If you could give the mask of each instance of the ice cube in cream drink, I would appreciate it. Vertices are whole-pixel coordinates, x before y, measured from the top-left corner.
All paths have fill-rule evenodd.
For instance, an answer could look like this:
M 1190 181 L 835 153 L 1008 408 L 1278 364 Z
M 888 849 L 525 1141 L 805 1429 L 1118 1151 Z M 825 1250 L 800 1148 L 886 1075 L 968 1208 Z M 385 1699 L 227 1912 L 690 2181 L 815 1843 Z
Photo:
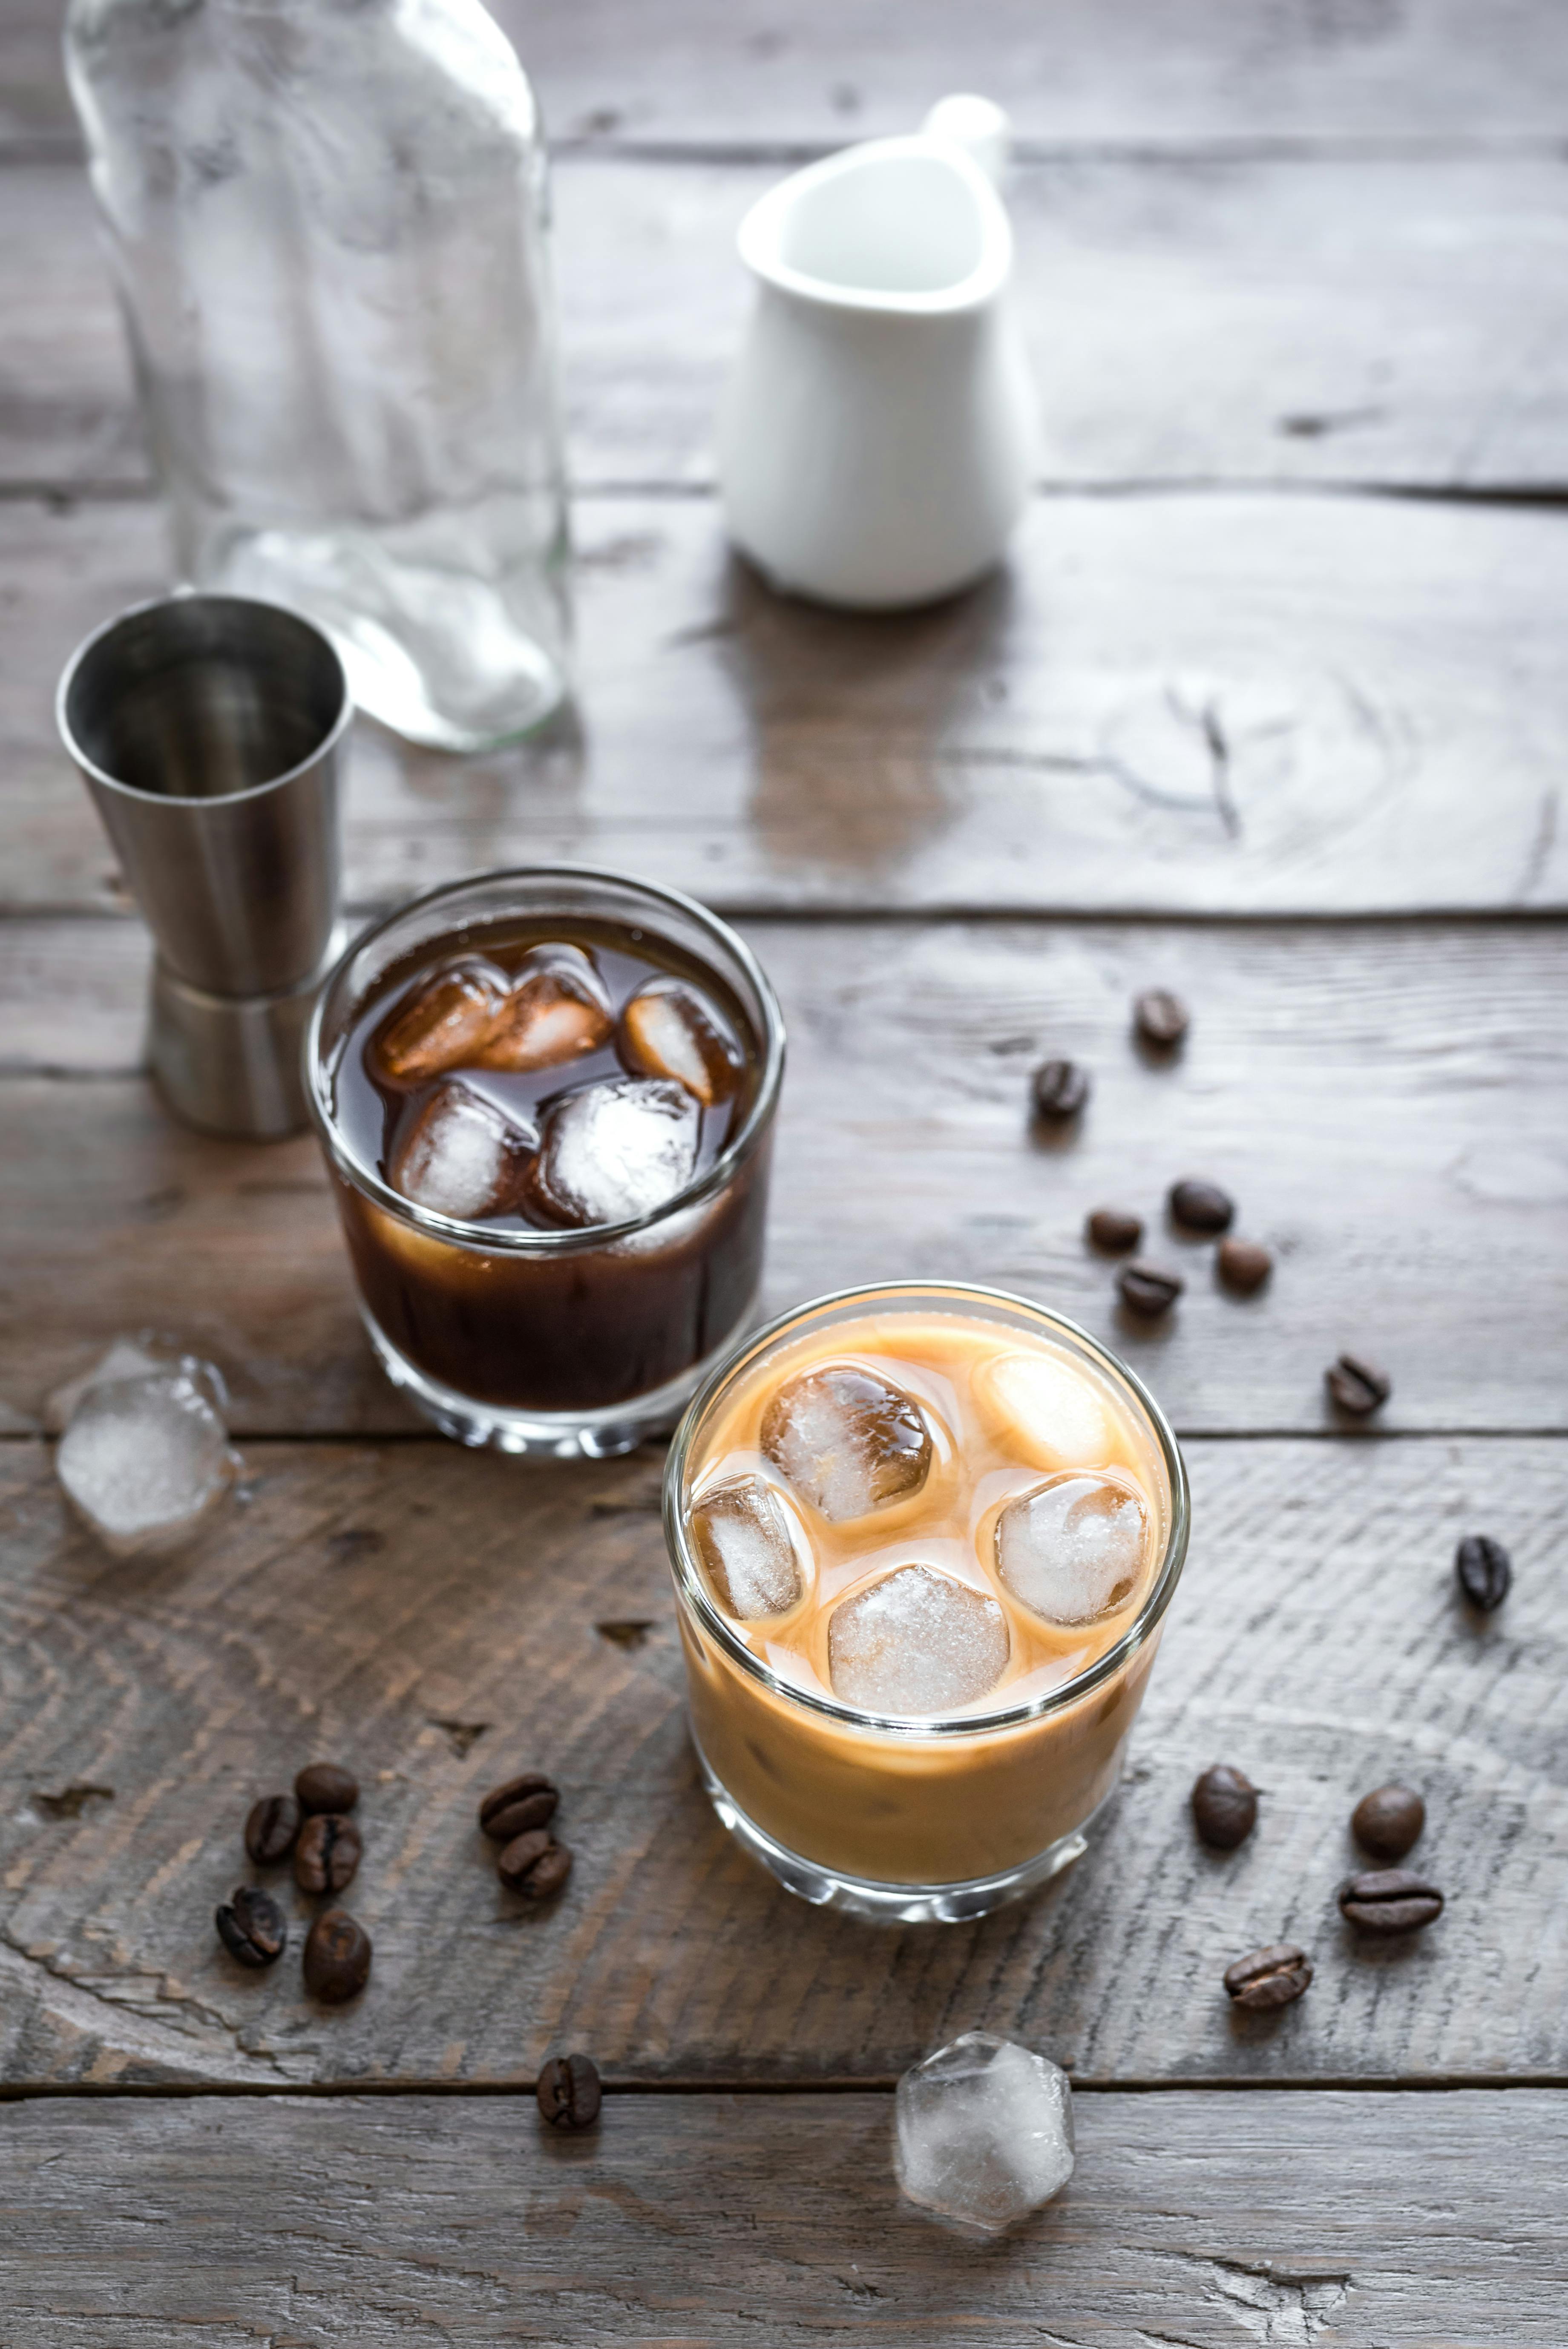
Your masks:
M 794 1890 L 869 1916 L 905 1920 L 975 1916 L 1042 1881 L 1083 1851 L 1086 1827 L 1112 1793 L 1187 1546 L 1188 1496 L 1180 1454 L 1162 1413 L 1129 1371 L 1074 1324 L 1023 1299 L 968 1285 L 901 1284 L 835 1296 L 791 1314 L 737 1349 L 694 1399 L 672 1446 L 665 1486 L 666 1523 L 688 1670 L 691 1728 L 710 1792 L 725 1823 Z

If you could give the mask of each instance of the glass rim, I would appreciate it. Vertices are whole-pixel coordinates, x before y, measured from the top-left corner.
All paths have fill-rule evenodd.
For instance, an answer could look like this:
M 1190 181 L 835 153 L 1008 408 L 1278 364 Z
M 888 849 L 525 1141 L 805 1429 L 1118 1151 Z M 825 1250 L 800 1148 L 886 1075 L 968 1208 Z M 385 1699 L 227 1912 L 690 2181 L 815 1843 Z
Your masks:
M 1012 1292 L 978 1283 L 906 1280 L 860 1286 L 831 1292 L 791 1309 L 738 1341 L 692 1397 L 671 1441 L 663 1478 L 662 1511 L 666 1542 L 679 1600 L 689 1605 L 731 1661 L 780 1699 L 852 1727 L 907 1740 L 993 1734 L 1066 1710 L 1108 1681 L 1144 1646 L 1163 1618 L 1182 1571 L 1189 1536 L 1190 1494 L 1184 1461 L 1169 1421 L 1143 1381 L 1128 1365 L 1070 1318 Z M 1155 1434 L 1171 1489 L 1171 1519 L 1158 1570 L 1134 1619 L 1111 1647 L 1068 1680 L 1030 1699 L 984 1713 L 913 1718 L 876 1714 L 785 1680 L 742 1640 L 712 1599 L 686 1538 L 681 1497 L 697 1425 L 722 1389 L 781 1334 L 833 1307 L 859 1300 L 915 1296 L 971 1298 L 1021 1310 L 1068 1336 L 1130 1388 Z
M 438 885 L 370 921 L 346 947 L 321 984 L 302 1040 L 304 1090 L 310 1118 L 336 1169 L 376 1206 L 397 1220 L 454 1245 L 509 1256 L 562 1255 L 613 1244 L 650 1229 L 719 1193 L 753 1154 L 771 1122 L 782 1083 L 786 1040 L 783 1016 L 771 983 L 752 950 L 728 923 L 686 894 L 609 868 L 560 863 L 499 868 Z M 553 878 L 604 884 L 630 891 L 687 916 L 733 957 L 754 992 L 763 1014 L 763 1072 L 755 1098 L 739 1131 L 710 1166 L 670 1199 L 636 1218 L 579 1228 L 507 1230 L 444 1215 L 405 1198 L 353 1152 L 327 1097 L 327 1066 L 320 1043 L 328 999 L 357 957 L 403 921 L 451 896 L 483 886 Z

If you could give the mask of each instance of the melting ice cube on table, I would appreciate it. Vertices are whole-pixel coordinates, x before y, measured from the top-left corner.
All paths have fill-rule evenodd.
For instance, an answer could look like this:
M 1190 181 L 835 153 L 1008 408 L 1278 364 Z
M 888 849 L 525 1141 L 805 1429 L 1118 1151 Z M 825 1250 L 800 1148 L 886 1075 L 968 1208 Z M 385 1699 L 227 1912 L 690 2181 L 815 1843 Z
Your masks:
M 369 1056 L 373 1072 L 392 1084 L 410 1088 L 460 1066 L 472 1063 L 507 1001 L 508 984 L 504 972 L 478 957 L 466 957 L 439 968 L 395 1010 L 375 1036 Z
M 88 1388 L 106 1382 L 145 1376 L 164 1370 L 191 1366 L 201 1385 L 200 1372 L 205 1371 L 213 1386 L 209 1398 L 220 1406 L 226 1399 L 221 1377 L 212 1365 L 196 1365 L 194 1358 L 181 1358 L 181 1350 L 147 1333 L 138 1338 L 118 1337 L 99 1361 L 88 1371 L 67 1381 L 49 1394 L 45 1406 L 45 1425 L 51 1433 L 62 1433 Z
M 514 976 L 503 1008 L 482 1045 L 474 1064 L 492 1070 L 523 1072 L 561 1064 L 597 1050 L 609 1037 L 612 1022 L 611 1005 L 598 972 L 583 950 L 566 943 L 537 947 L 524 960 Z
M 618 1077 L 588 1085 L 556 1103 L 546 1117 L 540 1150 L 530 1177 L 533 1198 L 550 1220 L 582 1226 L 626 1222 L 657 1211 L 687 1185 L 696 1170 L 701 1113 L 692 1096 L 673 1083 Z
M 850 1520 L 909 1497 L 921 1489 L 929 1471 L 932 1450 L 930 1433 L 913 1401 L 886 1379 L 849 1362 L 829 1365 L 786 1381 L 771 1399 L 761 1423 L 761 1448 L 775 1467 L 830 1523 Z
M 410 1128 L 399 1141 L 389 1170 L 393 1187 L 415 1204 L 456 1219 L 472 1221 L 503 1212 L 514 1204 L 535 1139 L 491 1102 L 457 1079 L 449 1078 L 437 1086 L 421 1106 Z
M 896 2165 L 899 2186 L 908 2199 L 961 2224 L 998 2233 L 1060 2192 L 1073 2175 L 1075 2158 L 1070 2082 L 1050 2060 L 989 2033 L 967 2033 L 902 2075 L 896 2096 Z
M 712 1009 L 694 988 L 674 978 L 659 978 L 639 988 L 625 1005 L 620 1019 L 617 1040 L 623 1061 L 639 1074 L 677 1081 L 706 1108 L 732 1096 L 737 1087 L 742 1067 L 742 1054 Z
M 912 1564 L 899 1568 L 838 1603 L 829 1621 L 829 1667 L 833 1689 L 841 1699 L 871 1713 L 916 1717 L 943 1713 L 983 1696 L 1002 1676 L 1011 1645 L 1005 1618 L 998 1602 L 930 1567 Z
M 1147 1511 L 1142 1496 L 1130 1483 L 1105 1475 L 1062 1475 L 1006 1504 L 994 1528 L 996 1561 L 1000 1577 L 1015 1597 L 1045 1620 L 1064 1627 L 1081 1627 L 1114 1612 L 1132 1597 L 1141 1574 L 1147 1542 Z
M 715 1487 L 700 1496 L 690 1512 L 692 1536 L 719 1604 L 737 1620 L 753 1620 L 776 1616 L 794 1607 L 804 1593 L 805 1578 L 802 1569 L 803 1531 L 781 1495 L 758 1479 L 747 1476 Z
M 192 1358 L 161 1365 L 139 1348 L 120 1340 L 100 1368 L 123 1371 L 138 1354 L 147 1367 L 130 1375 L 93 1376 L 80 1387 L 56 1453 L 57 1474 L 67 1497 L 94 1535 L 117 1557 L 171 1552 L 192 1539 L 226 1494 L 238 1464 L 212 1393 L 223 1392 L 217 1374 Z

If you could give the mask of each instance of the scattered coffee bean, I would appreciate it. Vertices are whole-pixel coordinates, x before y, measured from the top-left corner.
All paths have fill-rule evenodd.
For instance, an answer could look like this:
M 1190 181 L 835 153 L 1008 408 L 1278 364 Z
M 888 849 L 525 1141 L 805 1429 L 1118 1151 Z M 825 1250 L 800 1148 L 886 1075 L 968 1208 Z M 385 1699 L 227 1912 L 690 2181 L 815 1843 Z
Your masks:
M 1402 1858 L 1418 1839 L 1425 1824 L 1425 1805 L 1419 1794 L 1407 1787 L 1392 1784 L 1375 1790 L 1363 1796 L 1352 1813 L 1351 1826 L 1357 1840 L 1376 1857 L 1391 1860 Z
M 352 1881 L 363 1853 L 359 1829 L 351 1818 L 335 1814 L 317 1814 L 306 1818 L 295 1853 L 295 1877 L 301 1889 L 312 1895 L 341 1892 Z
M 1056 1059 L 1044 1062 L 1033 1074 L 1033 1097 L 1036 1115 L 1049 1120 L 1065 1121 L 1076 1116 L 1085 1105 L 1091 1090 L 1088 1073 L 1071 1060 Z
M 526 1831 L 545 1826 L 554 1815 L 558 1806 L 558 1793 L 552 1785 L 521 1797 L 493 1816 L 486 1827 L 486 1833 L 498 1843 L 509 1843 Z
M 1218 1268 L 1221 1278 L 1231 1288 L 1241 1294 L 1252 1294 L 1268 1278 L 1273 1267 L 1271 1252 L 1260 1244 L 1233 1237 L 1222 1239 L 1217 1253 Z
M 564 1889 L 573 1868 L 573 1855 L 568 1847 L 557 1841 L 553 1843 L 520 1888 L 528 1898 L 540 1901 L 555 1898 Z
M 315 1764 L 301 1770 L 296 1777 L 294 1789 L 301 1808 L 306 1814 L 328 1813 L 345 1814 L 354 1809 L 359 1794 L 358 1782 L 349 1771 L 330 1764 Z
M 510 1889 L 521 1889 L 523 1880 L 551 1847 L 554 1840 L 547 1828 L 541 1827 L 524 1831 L 500 1850 L 496 1857 L 497 1873 Z
M 1439 1889 L 1417 1874 L 1398 1868 L 1362 1873 L 1345 1881 L 1337 1896 L 1342 1915 L 1358 1930 L 1376 1935 L 1393 1935 L 1417 1930 L 1432 1922 L 1442 1911 L 1445 1898 Z
M 1455 1567 L 1459 1586 L 1466 1601 L 1479 1611 L 1489 1612 L 1503 1603 L 1511 1584 L 1511 1563 L 1508 1551 L 1497 1541 L 1487 1536 L 1468 1536 L 1461 1540 L 1456 1551 Z
M 1313 1981 L 1313 1966 L 1303 1951 L 1293 1945 L 1278 1943 L 1256 1951 L 1230 1965 L 1223 1976 L 1224 1987 L 1234 2004 L 1250 2011 L 1265 2011 L 1283 2007 L 1301 1996 Z
M 1196 1830 L 1203 1843 L 1217 1849 L 1233 1849 L 1245 1840 L 1256 1824 L 1258 1792 L 1243 1774 L 1231 1765 L 1214 1764 L 1199 1776 L 1192 1788 L 1191 1806 Z
M 362 1992 L 371 1971 L 372 1944 L 363 1927 L 347 1912 L 335 1908 L 320 1914 L 311 1927 L 303 1951 L 303 1974 L 307 1990 L 324 2003 L 338 2005 Z
M 1147 1043 L 1168 1050 L 1182 1040 L 1189 1025 L 1189 1012 L 1180 998 L 1168 989 L 1154 988 L 1138 993 L 1134 1001 L 1134 1021 L 1137 1032 Z
M 1087 1235 L 1096 1247 L 1109 1253 L 1121 1253 L 1136 1248 L 1142 1237 L 1144 1227 L 1142 1220 L 1132 1213 L 1116 1209 L 1105 1208 L 1091 1213 L 1086 1221 Z
M 548 2060 L 540 2074 L 535 2093 L 542 2117 L 555 2127 L 572 2131 L 590 2128 L 598 2118 L 601 2100 L 600 2078 L 594 2062 L 585 2054 L 576 2053 Z
M 277 1904 L 260 1888 L 243 1886 L 235 1889 L 231 1901 L 215 1909 L 215 1928 L 226 1950 L 243 1965 L 255 1970 L 273 1964 L 286 1945 L 286 1925 Z
M 497 1857 L 497 1872 L 507 1888 L 536 1900 L 551 1898 L 562 1889 L 571 1870 L 572 1856 L 568 1848 L 553 1838 L 546 1828 L 539 1827 L 524 1832 L 502 1849 Z
M 1216 1235 L 1227 1230 L 1235 1215 L 1234 1202 L 1220 1186 L 1209 1181 L 1188 1177 L 1172 1185 L 1167 1200 L 1174 1221 L 1187 1229 L 1207 1235 Z
M 299 1831 L 301 1812 L 295 1795 L 281 1794 L 260 1798 L 253 1806 L 244 1824 L 244 1839 L 247 1855 L 256 1866 L 272 1865 L 286 1857 L 293 1848 Z
M 1382 1370 L 1364 1359 L 1343 1352 L 1324 1375 L 1331 1398 L 1339 1410 L 1352 1416 L 1366 1417 L 1376 1412 L 1389 1397 L 1392 1382 Z
M 1180 1295 L 1185 1285 L 1179 1275 L 1142 1259 L 1137 1259 L 1123 1268 L 1117 1277 L 1117 1288 L 1123 1301 L 1128 1309 L 1143 1318 L 1152 1319 L 1163 1314 Z
M 528 1829 L 544 1826 L 554 1814 L 559 1800 L 558 1791 L 547 1775 L 528 1772 L 497 1785 L 483 1797 L 479 1809 L 479 1825 L 485 1835 L 498 1843 L 508 1843 Z

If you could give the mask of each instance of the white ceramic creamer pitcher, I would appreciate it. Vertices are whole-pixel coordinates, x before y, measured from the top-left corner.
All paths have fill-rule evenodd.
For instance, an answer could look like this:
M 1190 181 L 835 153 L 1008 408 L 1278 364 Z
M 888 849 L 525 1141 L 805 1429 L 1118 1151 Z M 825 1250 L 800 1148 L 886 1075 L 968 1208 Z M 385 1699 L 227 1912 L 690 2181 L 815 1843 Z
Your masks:
M 719 462 L 725 516 L 732 538 L 778 588 L 838 605 L 873 609 L 917 605 L 961 588 L 996 563 L 1029 493 L 1035 444 L 1034 397 L 1007 296 L 1012 260 L 1012 227 L 992 176 L 1006 157 L 1006 117 L 984 100 L 950 98 L 932 111 L 920 133 L 858 144 L 799 172 L 760 199 L 740 227 L 739 252 L 757 281 L 755 309 L 721 414 Z

